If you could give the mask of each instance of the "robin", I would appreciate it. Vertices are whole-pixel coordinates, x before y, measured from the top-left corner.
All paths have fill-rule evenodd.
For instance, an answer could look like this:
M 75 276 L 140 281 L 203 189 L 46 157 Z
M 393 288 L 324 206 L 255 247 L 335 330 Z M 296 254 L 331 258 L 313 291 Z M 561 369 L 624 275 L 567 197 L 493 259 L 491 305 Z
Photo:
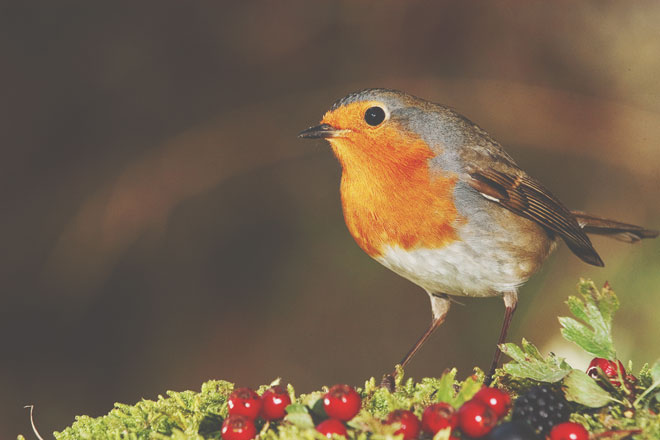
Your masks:
M 588 264 L 605 266 L 586 234 L 604 235 L 630 243 L 659 235 L 656 231 L 567 209 L 550 191 L 523 170 L 486 131 L 452 109 L 398 91 L 385 89 L 368 89 L 350 94 L 334 103 L 319 125 L 306 129 L 298 135 L 302 138 L 320 138 L 328 140 L 342 168 L 341 199 L 346 226 L 358 245 L 370 256 L 391 270 L 423 288 L 431 299 L 432 323 L 399 364 L 404 367 L 446 317 L 454 296 L 502 297 L 505 307 L 504 320 L 489 374 L 491 378 L 501 355 L 499 347 L 504 341 L 518 300 L 518 288 L 537 272 L 561 238 L 575 255 Z

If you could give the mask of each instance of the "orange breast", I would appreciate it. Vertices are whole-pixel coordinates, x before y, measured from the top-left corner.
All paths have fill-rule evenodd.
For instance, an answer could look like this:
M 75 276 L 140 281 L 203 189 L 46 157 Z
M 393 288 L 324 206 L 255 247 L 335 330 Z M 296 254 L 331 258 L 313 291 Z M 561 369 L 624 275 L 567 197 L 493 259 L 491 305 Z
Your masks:
M 402 139 L 397 129 L 380 132 L 377 139 L 333 139 L 331 143 L 342 165 L 341 194 L 345 220 L 350 232 L 360 247 L 372 257 L 382 256 L 385 246 L 398 246 L 404 249 L 443 247 L 458 238 L 454 226 L 459 218 L 453 199 L 453 191 L 457 179 L 455 175 L 430 173 L 428 162 L 434 155 L 421 139 Z

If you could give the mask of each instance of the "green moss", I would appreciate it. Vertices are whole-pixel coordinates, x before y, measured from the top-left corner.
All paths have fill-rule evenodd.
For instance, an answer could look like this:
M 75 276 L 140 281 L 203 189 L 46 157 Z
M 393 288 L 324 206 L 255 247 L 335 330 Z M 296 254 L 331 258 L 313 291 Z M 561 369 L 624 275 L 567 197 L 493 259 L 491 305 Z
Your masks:
M 209 381 L 202 385 L 201 391 L 167 392 L 167 397 L 160 396 L 156 401 L 143 400 L 134 405 L 115 403 L 115 408 L 103 417 L 93 418 L 86 416 L 78 416 L 72 426 L 61 432 L 54 432 L 55 438 L 64 440 L 83 439 L 121 439 L 131 440 L 168 438 L 187 439 L 219 438 L 222 417 L 227 414 L 226 401 L 234 386 L 230 382 L 220 381 Z
M 219 439 L 222 421 L 227 414 L 226 402 L 235 385 L 224 381 L 209 381 L 202 385 L 201 392 L 186 391 L 180 392 L 168 391 L 166 397 L 160 396 L 156 401 L 143 400 L 134 405 L 117 404 L 109 414 L 96 418 L 79 415 L 74 423 L 63 431 L 53 433 L 57 440 L 106 439 L 120 440 L 165 439 Z M 455 380 L 456 370 L 451 370 L 438 379 L 425 379 L 416 384 L 411 378 L 402 383 L 402 372 L 396 377 L 399 385 L 394 393 L 376 385 L 374 377 L 366 382 L 364 387 L 357 389 L 363 399 L 363 409 L 351 422 L 351 438 L 366 438 L 368 432 L 371 438 L 390 437 L 395 429 L 391 426 L 383 425 L 380 421 L 391 411 L 397 409 L 411 409 L 420 416 L 425 406 L 433 402 L 446 401 L 458 407 L 480 388 L 483 380 L 483 373 L 479 371 L 462 382 Z M 325 390 L 298 396 L 290 384 L 288 388 L 294 403 L 287 408 L 287 416 L 282 423 L 260 424 L 263 439 L 323 439 L 314 429 L 313 417 L 323 417 L 317 409 Z M 257 392 L 262 393 L 269 386 L 263 385 Z
M 514 359 L 497 372 L 494 384 L 515 396 L 541 382 L 551 382 L 573 402 L 574 410 L 571 419 L 605 438 L 620 438 L 626 433 L 636 440 L 660 439 L 660 363 L 645 365 L 636 375 L 636 380 L 625 386 L 613 386 L 604 378 L 594 380 L 582 372 L 572 368 L 562 359 L 553 355 L 542 355 L 532 343 L 523 340 L 522 345 L 506 344 L 503 351 Z M 233 384 L 225 381 L 213 380 L 203 384 L 200 391 L 169 392 L 155 400 L 143 400 L 133 405 L 119 404 L 107 415 L 100 417 L 78 416 L 72 426 L 53 434 L 57 440 L 102 439 L 131 440 L 154 439 L 219 439 L 222 422 L 227 415 L 227 398 L 234 388 Z M 460 381 L 454 368 L 438 378 L 425 378 L 418 382 L 405 378 L 400 368 L 395 380 L 396 392 L 379 387 L 373 377 L 358 390 L 363 400 L 361 412 L 348 423 L 350 440 L 372 440 L 399 439 L 394 433 L 398 427 L 382 423 L 389 412 L 398 409 L 410 409 L 420 417 L 425 407 L 434 402 L 447 402 L 457 408 L 472 397 L 483 384 L 484 374 L 478 370 Z M 560 318 L 563 336 L 588 352 L 612 359 L 616 356 L 611 336 L 611 323 L 619 301 L 608 286 L 600 290 L 590 281 L 582 280 L 579 285 L 580 297 L 570 297 L 567 303 L 575 318 Z M 287 386 L 293 403 L 287 408 L 287 415 L 283 421 L 271 423 L 257 421 L 260 438 L 268 440 L 326 439 L 313 428 L 325 416 L 321 399 L 327 388 L 297 396 L 292 385 Z M 448 433 L 436 435 L 436 440 L 446 440 Z M 262 394 L 271 384 L 261 386 L 257 393 Z M 628 373 L 634 372 L 629 362 Z

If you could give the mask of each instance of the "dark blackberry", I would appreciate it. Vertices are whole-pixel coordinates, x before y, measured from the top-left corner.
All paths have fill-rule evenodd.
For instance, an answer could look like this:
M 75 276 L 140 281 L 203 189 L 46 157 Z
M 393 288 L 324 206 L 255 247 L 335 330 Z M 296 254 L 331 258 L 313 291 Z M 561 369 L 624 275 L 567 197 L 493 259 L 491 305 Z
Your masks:
M 568 421 L 571 413 L 571 409 L 561 390 L 557 389 L 550 385 L 546 384 L 530 388 L 525 394 L 519 396 L 513 404 L 512 420 L 519 421 L 528 424 L 539 438 L 544 438 L 551 431 L 552 427 L 560 423 Z
M 530 440 L 536 437 L 536 436 L 528 425 L 519 421 L 511 421 L 507 422 L 504 422 L 493 429 L 486 438 L 488 440 Z

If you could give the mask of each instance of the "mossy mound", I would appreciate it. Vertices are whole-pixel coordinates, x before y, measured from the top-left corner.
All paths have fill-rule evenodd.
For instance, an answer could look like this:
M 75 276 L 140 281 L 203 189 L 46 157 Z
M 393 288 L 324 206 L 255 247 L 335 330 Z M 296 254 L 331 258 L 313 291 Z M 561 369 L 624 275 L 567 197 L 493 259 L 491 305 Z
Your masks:
M 565 360 L 554 355 L 542 356 L 533 344 L 524 340 L 520 346 L 510 343 L 503 346 L 503 352 L 513 359 L 495 375 L 494 385 L 510 393 L 513 397 L 540 383 L 553 383 L 573 405 L 571 419 L 587 427 L 593 438 L 660 440 L 660 362 L 642 367 L 637 374 L 614 383 L 605 376 L 594 378 L 569 366 Z M 200 392 L 187 391 L 177 392 L 171 391 L 155 400 L 143 400 L 134 405 L 117 404 L 109 414 L 96 418 L 79 415 L 73 425 L 54 435 L 57 440 L 102 439 L 130 440 L 155 439 L 220 439 L 223 419 L 228 415 L 227 400 L 234 387 L 229 381 L 212 380 L 203 384 Z M 425 407 L 434 402 L 446 402 L 457 408 L 472 397 L 483 385 L 484 375 L 479 369 L 460 381 L 456 369 L 447 371 L 439 378 L 425 378 L 418 382 L 405 378 L 399 369 L 394 392 L 378 386 L 374 377 L 357 389 L 363 400 L 361 412 L 348 423 L 348 438 L 358 440 L 400 439 L 402 435 L 394 435 L 398 426 L 382 423 L 392 410 L 410 409 L 420 418 Z M 582 280 L 579 285 L 580 297 L 570 297 L 567 303 L 575 318 L 560 318 L 564 338 L 576 344 L 595 357 L 617 360 L 611 336 L 612 318 L 620 303 L 608 285 L 599 291 L 591 281 Z M 287 388 L 293 403 L 287 407 L 287 416 L 280 422 L 258 421 L 259 438 L 268 440 L 325 439 L 314 427 L 326 417 L 321 402 L 327 388 L 307 394 L 297 395 L 291 384 Z M 448 440 L 449 432 L 441 431 L 432 440 Z M 258 388 L 261 395 L 273 383 Z M 630 362 L 627 367 L 628 375 L 634 371 Z

